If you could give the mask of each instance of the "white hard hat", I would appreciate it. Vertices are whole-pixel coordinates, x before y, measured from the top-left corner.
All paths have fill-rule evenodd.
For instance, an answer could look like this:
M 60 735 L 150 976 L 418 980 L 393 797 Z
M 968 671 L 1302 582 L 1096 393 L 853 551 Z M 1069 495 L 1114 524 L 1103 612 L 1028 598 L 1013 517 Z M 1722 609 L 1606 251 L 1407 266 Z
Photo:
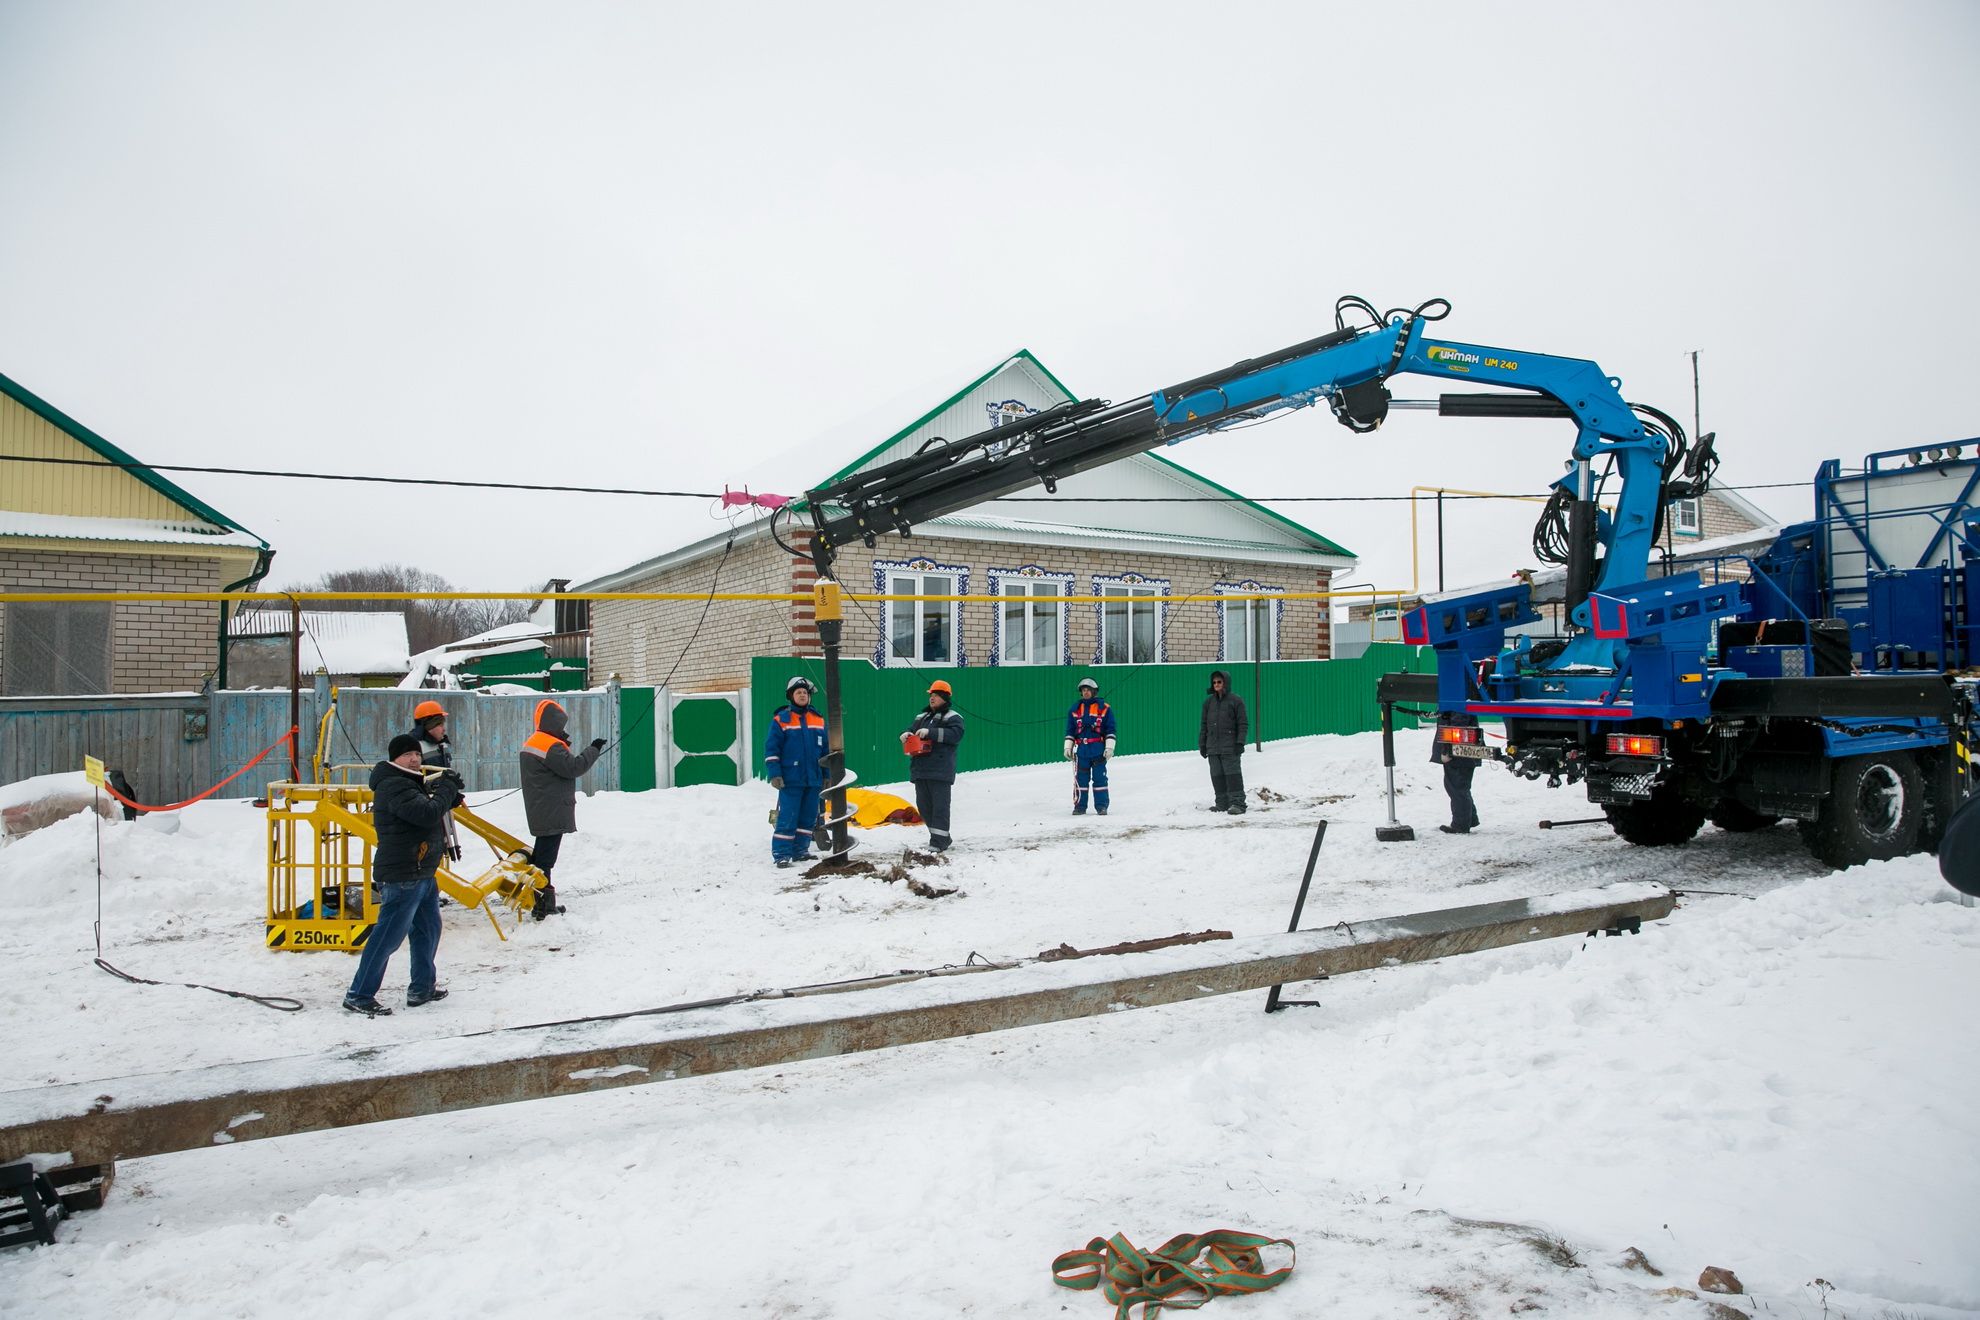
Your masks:
M 1083 676 L 1079 681 L 1077 686 L 1082 689 L 1092 687 L 1096 692 L 1100 686 L 1097 680 L 1090 676 Z
M 816 692 L 816 685 L 807 677 L 800 675 L 792 678 L 788 681 L 785 689 L 787 697 L 793 692 L 801 688 L 809 692 Z

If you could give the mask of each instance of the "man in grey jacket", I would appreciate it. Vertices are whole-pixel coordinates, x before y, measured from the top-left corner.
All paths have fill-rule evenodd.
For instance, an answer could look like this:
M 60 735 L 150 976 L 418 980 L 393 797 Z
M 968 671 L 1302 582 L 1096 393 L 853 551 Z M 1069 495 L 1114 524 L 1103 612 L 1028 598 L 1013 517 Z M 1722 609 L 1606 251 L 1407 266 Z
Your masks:
M 1199 752 L 1208 761 L 1215 800 L 1211 810 L 1239 816 L 1246 811 L 1241 759 L 1249 732 L 1247 708 L 1241 698 L 1231 691 L 1229 677 L 1225 671 L 1213 671 L 1208 697 L 1204 700 L 1200 717 Z
M 521 786 L 528 828 L 535 837 L 530 857 L 534 865 L 550 878 L 565 834 L 576 832 L 575 819 L 576 780 L 594 765 L 607 745 L 604 738 L 594 739 L 582 753 L 571 751 L 567 715 L 561 704 L 547 698 L 537 704 L 534 719 L 535 731 L 521 748 Z M 533 913 L 537 921 L 565 910 L 556 900 L 554 884 L 547 884 L 537 897 Z

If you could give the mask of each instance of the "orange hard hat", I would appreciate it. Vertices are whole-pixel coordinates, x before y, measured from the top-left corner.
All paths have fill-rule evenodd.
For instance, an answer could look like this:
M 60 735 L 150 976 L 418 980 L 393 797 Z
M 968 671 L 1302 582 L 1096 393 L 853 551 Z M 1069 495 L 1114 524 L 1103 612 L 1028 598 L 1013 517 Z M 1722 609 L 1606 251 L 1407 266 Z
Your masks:
M 952 697 L 952 689 L 950 684 L 945 680 L 938 679 L 931 684 L 928 690 L 930 693 L 939 692 Z
M 443 707 L 435 701 L 429 700 L 421 703 L 415 707 L 413 714 L 415 721 L 431 717 L 438 717 L 445 718 L 446 713 Z

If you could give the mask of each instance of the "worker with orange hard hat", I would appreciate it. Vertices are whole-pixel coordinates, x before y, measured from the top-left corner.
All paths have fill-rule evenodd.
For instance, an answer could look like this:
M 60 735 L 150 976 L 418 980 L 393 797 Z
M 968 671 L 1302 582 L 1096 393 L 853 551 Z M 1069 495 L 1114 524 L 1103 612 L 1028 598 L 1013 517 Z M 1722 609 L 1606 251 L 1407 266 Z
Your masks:
M 951 794 L 956 777 L 957 747 L 965 733 L 962 717 L 952 707 L 953 690 L 947 681 L 937 679 L 929 687 L 926 709 L 916 715 L 908 730 L 899 735 L 904 749 L 911 758 L 910 777 L 915 790 L 917 810 L 929 829 L 929 843 L 932 850 L 943 853 L 951 846 L 950 819 Z
M 414 707 L 412 734 L 420 739 L 423 766 L 451 767 L 451 749 L 448 741 L 447 716 L 444 709 L 437 701 L 426 700 Z
M 451 748 L 448 738 L 446 710 L 436 701 L 429 699 L 418 704 L 413 710 L 413 726 L 409 734 L 418 740 L 422 767 L 437 767 L 451 769 Z M 452 860 L 458 861 L 463 856 L 450 814 L 445 820 L 446 852 Z

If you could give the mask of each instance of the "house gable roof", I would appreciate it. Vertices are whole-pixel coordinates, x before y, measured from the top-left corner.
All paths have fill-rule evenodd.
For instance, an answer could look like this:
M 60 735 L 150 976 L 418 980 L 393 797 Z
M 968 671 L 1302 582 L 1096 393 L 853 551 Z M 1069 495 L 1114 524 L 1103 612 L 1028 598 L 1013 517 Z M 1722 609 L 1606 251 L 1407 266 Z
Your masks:
M 139 460 L 6 376 L 0 374 L 0 395 L 105 461 L 120 465 L 115 479 L 134 481 L 179 509 L 180 521 L 198 521 L 249 536 L 265 548 L 267 542 L 154 470 L 141 464 Z M 32 436 L 8 434 L 13 428 L 0 427 L 0 434 L 6 437 L 5 452 L 18 453 L 32 446 Z
M 1032 490 L 1037 503 L 980 504 L 924 523 L 931 535 L 947 527 L 1003 532 L 1013 540 L 1040 534 L 1049 526 L 1061 533 L 1145 543 L 1166 537 L 1192 553 L 1230 554 L 1262 550 L 1291 562 L 1353 558 L 1353 553 L 1318 533 L 1154 452 L 1143 452 L 1110 465 L 1060 480 L 1056 497 Z M 924 401 L 935 389 L 901 396 L 751 470 L 746 488 L 800 494 L 908 455 L 932 438 L 962 439 L 991 428 L 993 405 L 1011 400 L 1037 411 L 1078 398 L 1027 349 L 1019 349 L 928 407 Z M 719 533 L 615 571 L 604 572 L 581 583 L 580 590 L 608 589 L 674 564 L 692 561 L 726 542 L 728 533 Z M 867 446 L 833 472 L 812 478 L 814 455 L 844 453 L 855 442 Z M 755 535 L 760 521 L 737 532 L 738 539 Z M 1203 503 L 1169 503 L 1194 496 L 1213 497 Z M 886 438 L 867 442 L 878 431 Z

